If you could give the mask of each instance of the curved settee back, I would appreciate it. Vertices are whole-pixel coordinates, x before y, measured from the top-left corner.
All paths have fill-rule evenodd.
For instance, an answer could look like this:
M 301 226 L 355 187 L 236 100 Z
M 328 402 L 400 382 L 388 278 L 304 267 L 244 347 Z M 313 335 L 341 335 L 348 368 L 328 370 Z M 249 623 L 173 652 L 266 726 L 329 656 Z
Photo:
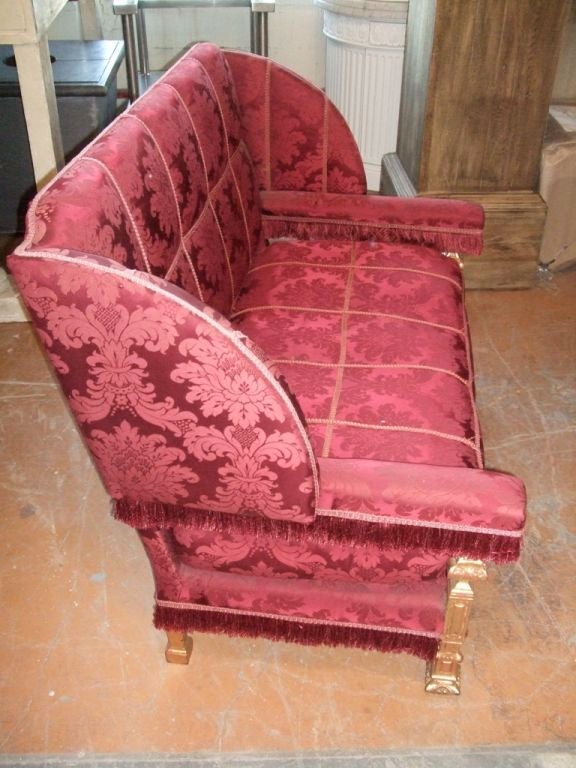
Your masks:
M 28 214 L 26 248 L 65 249 L 111 259 L 125 266 L 166 279 L 228 317 L 262 236 L 259 189 L 365 193 L 362 161 L 347 124 L 323 92 L 268 59 L 236 52 L 225 53 L 210 43 L 197 44 L 148 91 L 91 144 L 36 198 Z
M 225 55 L 232 71 L 242 115 L 243 135 L 253 160 L 259 189 L 269 191 L 298 191 L 361 194 L 366 194 L 365 172 L 355 139 L 343 117 L 323 92 L 292 72 L 269 59 L 229 50 Z
M 114 260 L 130 268 L 164 278 L 228 316 L 260 237 L 260 215 L 251 160 L 243 140 L 234 85 L 223 53 L 213 45 L 202 44 L 190 52 L 63 171 L 34 202 L 28 215 L 29 247 L 45 249 L 64 248 Z

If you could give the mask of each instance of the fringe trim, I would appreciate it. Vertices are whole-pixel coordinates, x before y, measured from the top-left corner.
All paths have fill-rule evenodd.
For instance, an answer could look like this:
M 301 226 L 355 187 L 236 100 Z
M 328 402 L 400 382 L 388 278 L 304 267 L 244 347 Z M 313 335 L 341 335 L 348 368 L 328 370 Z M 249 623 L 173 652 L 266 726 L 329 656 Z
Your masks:
M 427 660 L 434 659 L 438 646 L 438 638 L 408 632 L 373 629 L 369 627 L 348 626 L 344 624 L 318 623 L 260 615 L 256 612 L 248 614 L 197 608 L 193 605 L 185 608 L 168 607 L 156 604 L 153 623 L 157 629 L 190 632 L 197 631 L 245 637 L 264 637 L 268 639 L 310 645 L 345 646 L 385 652 L 405 652 Z
M 353 241 L 370 240 L 395 243 L 408 242 L 435 247 L 439 250 L 477 255 L 482 252 L 483 245 L 482 234 L 479 230 L 458 228 L 440 227 L 379 223 L 355 222 L 343 220 L 304 218 L 286 218 L 263 215 L 263 230 L 266 238 L 292 237 L 299 239 L 337 239 Z
M 385 518 L 381 522 L 347 519 L 335 516 L 317 516 L 313 523 L 306 524 L 184 507 L 154 502 L 144 502 L 121 499 L 114 502 L 112 511 L 115 518 L 137 529 L 168 528 L 176 525 L 195 526 L 211 531 L 275 537 L 294 542 L 313 540 L 323 544 L 390 547 L 406 550 L 415 547 L 449 552 L 451 556 L 460 556 L 500 563 L 514 562 L 519 558 L 521 547 L 521 536 L 505 533 L 484 532 L 481 528 L 470 530 L 446 527 L 430 527 L 419 521 L 417 525 L 406 522 L 399 524 L 387 522 Z

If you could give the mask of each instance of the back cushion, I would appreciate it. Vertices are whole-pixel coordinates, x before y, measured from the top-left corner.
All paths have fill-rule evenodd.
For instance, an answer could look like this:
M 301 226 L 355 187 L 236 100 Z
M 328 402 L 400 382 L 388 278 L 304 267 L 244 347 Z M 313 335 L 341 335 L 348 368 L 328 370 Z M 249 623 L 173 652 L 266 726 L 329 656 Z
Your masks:
M 226 51 L 225 56 L 233 75 L 238 100 L 241 106 L 243 133 L 255 165 L 258 188 L 266 190 L 289 190 L 361 194 L 366 194 L 365 174 L 362 159 L 353 135 L 345 120 L 323 91 L 272 60 L 238 51 Z
M 206 43 L 195 47 L 58 176 L 33 204 L 29 220 L 35 247 L 69 249 L 111 258 L 133 269 L 146 271 L 176 284 L 227 316 L 239 291 L 260 236 L 260 223 L 251 158 L 240 139 L 241 127 L 234 85 L 227 63 L 218 47 Z

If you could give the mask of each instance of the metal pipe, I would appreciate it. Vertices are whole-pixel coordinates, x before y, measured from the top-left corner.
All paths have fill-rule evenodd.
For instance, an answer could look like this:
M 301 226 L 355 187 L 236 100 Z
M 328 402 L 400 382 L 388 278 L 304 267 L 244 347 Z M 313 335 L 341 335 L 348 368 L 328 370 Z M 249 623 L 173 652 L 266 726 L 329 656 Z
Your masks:
M 252 24 L 251 51 L 259 55 L 268 56 L 268 11 L 252 11 Z
M 270 13 L 275 11 L 275 0 L 251 0 L 251 4 L 253 23 L 253 41 L 252 51 L 260 55 L 269 56 L 268 45 L 268 18 Z
M 211 7 L 247 7 L 251 5 L 251 0 L 138 0 L 138 7 L 146 9 L 178 8 Z
M 138 73 L 136 59 L 136 48 L 133 15 L 127 14 L 121 14 L 122 27 L 125 47 L 125 53 L 127 81 L 129 96 L 131 103 L 139 97 L 139 90 Z
M 113 13 L 121 16 L 125 50 L 128 91 L 130 100 L 134 101 L 139 96 L 140 88 L 137 55 L 139 60 L 140 69 L 146 80 L 150 74 L 150 66 L 144 9 L 149 8 L 251 7 L 250 28 L 250 44 L 251 52 L 268 57 L 268 13 L 275 11 L 275 0 L 113 0 Z M 136 16 L 137 36 L 134 27 L 134 17 Z
M 250 50 L 252 53 L 256 53 L 256 37 L 257 39 L 256 28 L 255 13 L 250 9 Z
M 262 34 L 261 39 L 261 55 L 268 57 L 269 53 L 268 38 L 268 23 L 269 17 L 267 12 L 260 14 L 262 18 L 261 30 Z
M 255 39 L 253 52 L 259 55 L 262 55 L 262 14 L 259 12 L 253 12 L 252 17 L 253 15 L 255 29 L 254 32 Z
M 138 48 L 140 72 L 148 77 L 150 73 L 149 55 L 148 46 L 146 24 L 144 10 L 139 4 L 138 12 L 136 18 L 138 34 Z

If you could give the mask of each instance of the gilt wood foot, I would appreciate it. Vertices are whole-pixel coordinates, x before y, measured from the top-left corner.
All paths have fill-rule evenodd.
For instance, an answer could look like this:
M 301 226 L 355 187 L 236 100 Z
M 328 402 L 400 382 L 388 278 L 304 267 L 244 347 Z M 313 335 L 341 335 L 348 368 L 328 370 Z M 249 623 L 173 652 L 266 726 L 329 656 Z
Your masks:
M 170 663 L 183 664 L 188 664 L 189 662 L 193 647 L 192 637 L 185 632 L 177 631 L 167 631 L 167 644 L 165 654 L 166 661 Z
M 450 583 L 445 616 L 444 629 L 435 658 L 427 664 L 425 683 L 425 692 L 453 695 L 460 694 L 461 666 L 463 658 L 461 649 L 467 634 L 471 609 L 474 597 L 474 593 L 470 581 L 487 579 L 486 568 L 482 562 L 459 558 L 453 562 L 448 573 Z
M 428 663 L 426 668 L 425 687 L 425 691 L 429 693 L 435 693 L 447 695 L 459 695 L 461 677 L 460 673 L 462 658 L 461 654 L 442 654 L 438 652 L 434 660 Z

